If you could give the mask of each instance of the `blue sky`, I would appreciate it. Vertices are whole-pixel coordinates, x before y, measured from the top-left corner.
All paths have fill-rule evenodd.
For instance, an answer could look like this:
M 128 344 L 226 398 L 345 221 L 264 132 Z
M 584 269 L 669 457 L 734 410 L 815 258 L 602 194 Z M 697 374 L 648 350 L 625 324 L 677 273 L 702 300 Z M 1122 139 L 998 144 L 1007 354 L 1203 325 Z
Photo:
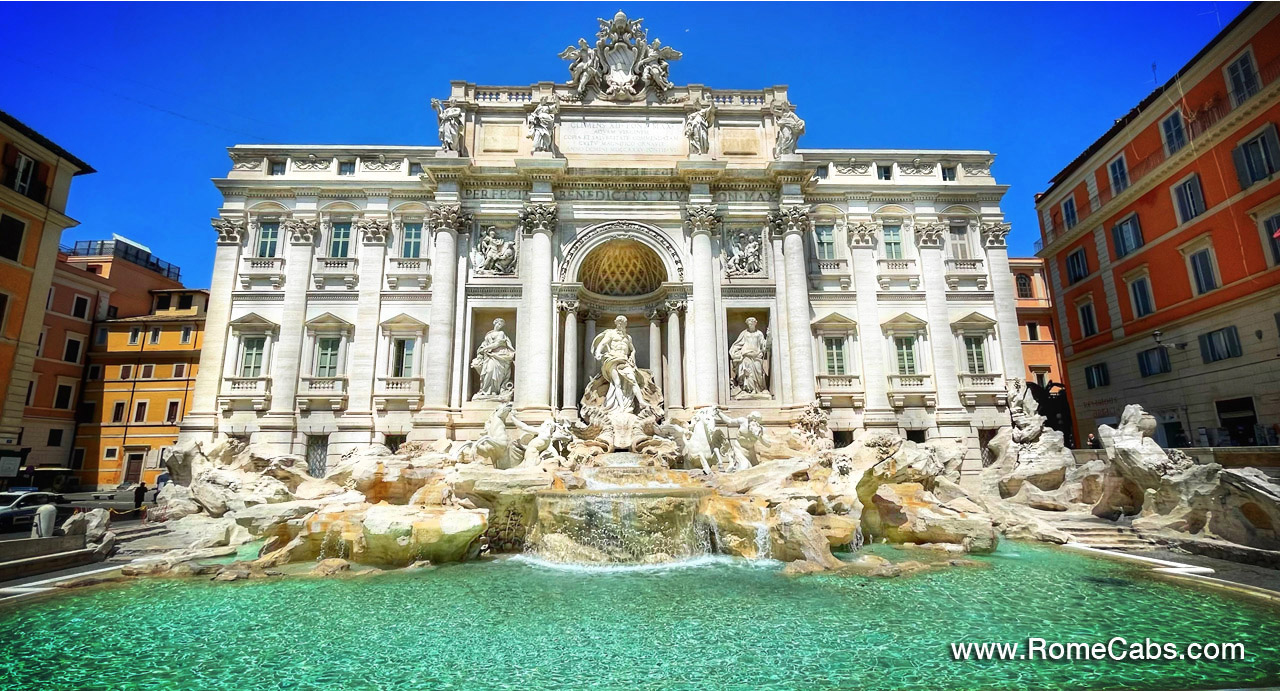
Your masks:
M 150 246 L 159 257 L 181 265 L 188 286 L 208 286 L 214 245 L 208 222 L 220 200 L 209 180 L 229 170 L 225 147 L 236 143 L 437 144 L 429 97 L 447 95 L 449 80 L 514 86 L 568 77 L 558 52 L 619 9 L 645 19 L 651 35 L 685 53 L 671 71 L 673 81 L 725 88 L 756 88 L 785 83 L 808 126 L 801 147 L 988 149 L 996 153 L 995 178 L 1011 187 L 1002 205 L 1013 226 L 1011 254 L 1028 255 L 1038 234 L 1032 197 L 1049 179 L 1156 86 L 1166 80 L 1247 5 L 1243 2 L 1128 3 L 871 3 L 843 4 L 617 3 L 515 4 L 322 3 L 198 4 L 0 4 L 0 23 L 12 39 L 0 45 L 0 57 L 7 65 L 0 106 L 91 164 L 100 172 L 75 181 L 68 212 L 83 225 L 64 234 L 63 242 L 122 234 Z

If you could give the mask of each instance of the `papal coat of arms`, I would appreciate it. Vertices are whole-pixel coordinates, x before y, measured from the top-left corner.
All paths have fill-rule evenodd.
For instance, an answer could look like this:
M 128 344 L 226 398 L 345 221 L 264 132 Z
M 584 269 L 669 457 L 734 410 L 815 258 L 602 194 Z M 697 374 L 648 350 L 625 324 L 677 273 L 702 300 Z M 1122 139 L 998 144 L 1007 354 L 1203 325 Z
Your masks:
M 569 46 L 558 56 L 570 61 L 572 99 L 581 101 L 592 88 L 603 98 L 616 101 L 631 101 L 643 99 L 651 90 L 661 99 L 673 85 L 669 80 L 669 62 L 678 60 L 683 56 L 680 52 L 662 44 L 658 38 L 648 43 L 642 19 L 631 20 L 620 10 L 611 20 L 598 19 L 600 26 L 594 47 L 581 37 L 576 46 Z

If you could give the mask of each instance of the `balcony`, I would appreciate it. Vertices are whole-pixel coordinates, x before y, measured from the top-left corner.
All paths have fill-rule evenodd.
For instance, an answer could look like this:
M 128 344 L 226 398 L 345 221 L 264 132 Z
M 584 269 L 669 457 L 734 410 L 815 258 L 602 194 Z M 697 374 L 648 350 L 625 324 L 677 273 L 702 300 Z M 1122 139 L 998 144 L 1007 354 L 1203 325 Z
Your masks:
M 330 257 L 319 257 L 314 260 L 313 279 L 317 290 L 323 289 L 328 279 L 339 279 L 347 289 L 353 289 L 358 281 L 358 264 L 356 258 Z
M 297 398 L 298 409 L 304 411 L 314 409 L 342 410 L 346 406 L 348 381 L 346 377 L 301 377 Z
M 988 281 L 983 259 L 945 259 L 945 279 L 950 290 L 958 290 L 963 280 L 973 280 L 978 290 L 986 290 Z
M 377 391 L 374 397 L 375 407 L 380 411 L 385 411 L 389 409 L 398 409 L 417 410 L 421 405 L 423 394 L 423 378 L 411 377 L 379 377 Z
M 1007 392 L 1002 374 L 992 373 L 975 374 L 963 372 L 959 374 L 960 380 L 960 395 L 964 405 L 973 406 L 981 402 L 997 405 L 1007 405 Z
M 393 290 L 399 288 L 401 284 L 410 285 L 416 282 L 418 289 L 426 290 L 430 286 L 431 272 L 430 260 L 425 258 L 397 257 L 389 257 L 386 279 L 389 288 Z
M 284 281 L 284 257 L 246 257 L 241 260 L 240 281 L 242 289 L 249 289 L 256 279 L 267 281 L 274 288 L 280 288 Z
M 269 406 L 271 379 L 267 377 L 225 377 L 223 381 L 222 390 L 218 398 L 219 407 L 224 412 L 247 406 L 256 411 L 265 410 Z
M 824 406 L 830 407 L 834 398 L 850 399 L 854 407 L 863 407 L 865 403 L 864 391 L 860 376 L 856 374 L 816 374 L 817 384 L 817 394 Z
M 834 279 L 838 280 L 842 289 L 848 289 L 851 285 L 851 274 L 849 266 L 849 260 L 844 258 L 835 258 L 831 259 L 816 259 L 817 273 L 810 273 L 810 287 L 814 289 L 820 288 L 823 279 Z
M 881 259 L 877 260 L 877 279 L 882 290 L 888 290 L 892 284 L 894 280 L 905 280 L 913 291 L 919 288 L 919 272 L 915 259 Z
M 931 375 L 925 374 L 889 374 L 888 379 L 888 395 L 891 405 L 895 408 L 902 408 L 910 401 L 930 407 L 936 406 L 936 389 Z

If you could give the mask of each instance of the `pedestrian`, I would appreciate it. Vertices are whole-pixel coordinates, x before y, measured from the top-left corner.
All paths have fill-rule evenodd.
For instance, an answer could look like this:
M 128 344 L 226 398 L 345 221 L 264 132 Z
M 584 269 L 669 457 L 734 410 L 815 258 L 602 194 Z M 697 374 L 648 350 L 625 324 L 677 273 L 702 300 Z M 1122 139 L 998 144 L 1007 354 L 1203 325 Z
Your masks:
M 135 510 L 140 510 L 145 498 L 148 489 L 144 482 L 139 484 L 137 488 L 134 491 L 134 498 Z
M 1087 440 L 1087 447 L 1091 449 L 1101 449 L 1102 445 L 1099 439 L 1093 433 L 1089 433 Z
M 156 485 L 153 501 L 158 502 L 158 496 L 163 487 L 170 482 L 170 475 L 168 471 L 166 471 L 157 476 L 157 487 Z

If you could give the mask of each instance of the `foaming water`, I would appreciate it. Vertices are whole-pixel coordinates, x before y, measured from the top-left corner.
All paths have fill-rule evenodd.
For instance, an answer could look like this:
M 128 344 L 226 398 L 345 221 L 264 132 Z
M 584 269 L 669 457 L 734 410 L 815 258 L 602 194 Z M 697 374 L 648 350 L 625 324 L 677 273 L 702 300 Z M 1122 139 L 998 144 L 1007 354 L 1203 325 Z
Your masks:
M 594 564 L 566 563 L 544 559 L 529 553 L 506 558 L 505 560 L 529 565 L 534 567 L 556 571 L 585 574 L 656 573 L 716 567 L 779 569 L 783 565 L 779 561 L 768 559 L 747 560 L 723 555 L 706 555 L 668 562 L 651 564 Z
M 661 565 L 583 567 L 537 563 L 526 556 L 350 578 L 294 578 L 217 583 L 202 579 L 154 579 L 68 593 L 0 611 L 0 687 L 6 691 L 163 690 L 169 691 L 486 689 L 495 688 L 792 689 L 796 688 L 1054 690 L 1239 688 L 1280 685 L 1280 611 L 1256 603 L 1163 582 L 1129 566 L 1050 548 L 1016 545 L 976 559 L 987 564 L 890 579 L 832 575 L 786 577 L 776 563 L 703 557 Z M 954 642 L 1021 642 L 1032 636 L 1054 642 L 1105 643 L 1113 636 L 1173 643 L 1242 642 L 1244 661 L 953 661 L 948 646 Z M 921 553 L 874 544 L 866 551 L 893 559 L 921 559 Z

